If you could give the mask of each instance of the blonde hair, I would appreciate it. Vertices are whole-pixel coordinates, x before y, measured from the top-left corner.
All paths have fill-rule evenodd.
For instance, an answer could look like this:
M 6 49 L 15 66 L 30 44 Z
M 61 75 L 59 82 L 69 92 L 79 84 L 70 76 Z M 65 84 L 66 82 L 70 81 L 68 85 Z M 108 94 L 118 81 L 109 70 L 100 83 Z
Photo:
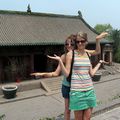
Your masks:
M 77 35 L 78 36 L 86 40 L 87 41 L 88 41 L 87 34 L 88 33 L 82 32 L 78 32 Z

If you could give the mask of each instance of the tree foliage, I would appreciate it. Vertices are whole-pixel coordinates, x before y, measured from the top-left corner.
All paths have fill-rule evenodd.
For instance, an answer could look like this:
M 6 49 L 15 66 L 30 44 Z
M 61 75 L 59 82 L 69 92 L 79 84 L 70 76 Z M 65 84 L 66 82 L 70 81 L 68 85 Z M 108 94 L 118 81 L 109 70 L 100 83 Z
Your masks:
M 111 31 L 113 29 L 111 25 L 109 24 L 98 24 L 93 28 L 99 33 L 106 31 Z
M 114 55 L 114 61 L 120 63 L 120 49 L 119 47 Z
M 93 28 L 99 33 L 106 31 L 110 34 L 109 35 L 106 39 L 110 40 L 111 41 L 112 39 L 113 43 L 113 61 L 115 62 L 119 62 L 120 64 L 120 30 L 116 29 L 113 29 L 111 25 L 109 24 L 98 24 Z
M 113 41 L 113 58 L 115 62 L 119 62 L 120 64 L 120 30 L 115 29 L 114 31 L 113 29 L 110 36 L 112 40 L 113 38 L 114 43 Z
M 120 46 L 120 30 L 115 29 L 114 31 L 113 29 L 110 35 L 110 40 L 111 38 L 114 42 L 113 46 L 114 52 L 115 53 L 118 49 Z

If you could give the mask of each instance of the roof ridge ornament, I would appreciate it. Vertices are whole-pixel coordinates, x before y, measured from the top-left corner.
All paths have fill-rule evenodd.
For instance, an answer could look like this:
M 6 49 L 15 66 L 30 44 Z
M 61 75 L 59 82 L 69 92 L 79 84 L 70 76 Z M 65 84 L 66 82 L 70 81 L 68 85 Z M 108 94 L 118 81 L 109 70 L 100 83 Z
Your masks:
M 28 14 L 31 14 L 31 11 L 30 4 L 28 4 L 27 11 Z
M 78 12 L 78 17 L 79 15 L 82 19 L 82 14 L 80 10 Z

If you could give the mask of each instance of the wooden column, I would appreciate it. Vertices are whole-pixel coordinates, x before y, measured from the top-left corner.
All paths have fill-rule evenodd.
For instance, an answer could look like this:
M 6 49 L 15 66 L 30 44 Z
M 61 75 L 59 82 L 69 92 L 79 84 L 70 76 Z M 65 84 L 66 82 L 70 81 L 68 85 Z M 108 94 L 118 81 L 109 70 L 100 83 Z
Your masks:
M 112 51 L 110 51 L 110 65 L 112 65 Z

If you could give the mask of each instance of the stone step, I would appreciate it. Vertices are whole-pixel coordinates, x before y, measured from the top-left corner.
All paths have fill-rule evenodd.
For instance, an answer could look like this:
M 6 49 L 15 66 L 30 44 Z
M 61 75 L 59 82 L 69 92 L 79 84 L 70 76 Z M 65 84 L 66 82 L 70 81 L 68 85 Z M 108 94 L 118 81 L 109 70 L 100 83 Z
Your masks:
M 62 82 L 62 78 L 64 77 L 59 76 L 61 77 L 55 77 L 51 79 L 50 78 L 48 79 L 42 79 L 40 82 L 42 86 L 42 88 L 48 92 L 53 92 L 54 90 L 54 93 L 57 89 L 57 91 L 60 90 Z
M 55 91 L 59 90 L 61 86 L 62 76 L 58 77 L 50 78 L 44 78 L 36 79 L 25 81 L 19 83 L 15 83 L 1 84 L 0 87 L 0 95 L 4 94 L 3 93 L 2 90 L 2 86 L 5 85 L 17 85 L 18 86 L 18 90 L 17 91 L 19 92 L 31 90 L 36 89 L 42 88 L 43 89 L 47 92 Z

